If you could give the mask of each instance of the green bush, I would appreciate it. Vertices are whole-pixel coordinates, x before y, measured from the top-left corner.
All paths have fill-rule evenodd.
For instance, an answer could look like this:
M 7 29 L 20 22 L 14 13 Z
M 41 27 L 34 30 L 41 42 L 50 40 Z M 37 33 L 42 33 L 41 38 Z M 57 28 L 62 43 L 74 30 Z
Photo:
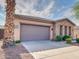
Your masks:
M 56 41 L 62 41 L 62 36 L 58 35 L 57 37 L 56 35 Z
M 72 38 L 67 38 L 66 41 L 66 43 L 71 44 L 72 42 Z
M 17 41 L 14 42 L 16 43 L 21 43 L 21 40 L 17 40 Z
M 68 35 L 64 35 L 62 39 L 64 42 L 67 38 L 71 38 L 72 37 Z
M 79 43 L 79 38 L 78 39 L 77 37 L 76 42 Z

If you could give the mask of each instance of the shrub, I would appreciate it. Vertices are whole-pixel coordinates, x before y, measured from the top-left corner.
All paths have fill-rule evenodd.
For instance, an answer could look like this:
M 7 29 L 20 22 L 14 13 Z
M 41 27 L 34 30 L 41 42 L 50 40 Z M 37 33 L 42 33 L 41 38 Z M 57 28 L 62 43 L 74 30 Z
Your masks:
M 66 41 L 66 43 L 71 44 L 72 42 L 72 38 L 67 38 Z
M 56 41 L 62 41 L 62 36 L 58 35 L 57 37 L 56 35 Z
M 17 40 L 17 41 L 14 42 L 16 43 L 21 43 L 21 40 Z
M 62 39 L 63 40 L 65 41 L 67 38 L 71 38 L 72 37 L 68 35 L 64 35 Z
M 79 43 L 79 38 L 78 39 L 77 37 L 76 42 Z

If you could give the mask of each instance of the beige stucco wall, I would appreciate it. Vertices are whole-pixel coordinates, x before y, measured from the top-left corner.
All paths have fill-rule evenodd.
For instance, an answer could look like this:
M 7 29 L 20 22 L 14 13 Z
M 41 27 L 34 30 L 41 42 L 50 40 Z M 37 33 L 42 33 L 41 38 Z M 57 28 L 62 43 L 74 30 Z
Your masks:
M 60 21 L 56 22 L 56 29 L 55 33 L 56 31 L 56 36 L 59 35 L 60 35 L 60 25 L 64 25 L 63 26 L 63 30 L 64 28 L 66 25 L 68 27 L 71 26 L 71 34 L 72 32 L 71 36 L 74 37 L 74 25 L 68 21 L 66 20 L 62 20 L 64 21 Z M 68 32 L 67 30 L 67 34 L 69 34 L 69 29 L 67 28 Z M 64 30 L 63 31 L 63 35 L 65 35 L 64 31 L 65 32 Z
M 74 39 L 79 38 L 79 30 L 74 30 Z
M 20 40 L 20 27 L 21 29 L 20 25 L 21 23 L 28 24 L 41 25 L 45 26 L 49 26 L 50 28 L 50 40 L 54 39 L 53 38 L 53 31 L 51 29 L 53 28 L 53 24 L 48 22 L 49 23 L 40 22 L 32 21 L 20 19 L 15 19 L 14 22 L 15 26 L 14 33 L 14 39 L 16 40 Z
M 79 27 L 77 25 L 74 29 L 74 39 L 79 38 Z
M 49 26 L 50 28 L 50 40 L 55 39 L 57 35 L 60 35 L 60 25 L 64 25 L 63 26 L 63 30 L 64 28 L 66 25 L 67 27 L 71 26 L 71 31 L 72 31 L 71 35 L 74 39 L 74 25 L 68 21 L 66 20 L 54 22 L 49 23 L 51 22 L 41 22 L 30 20 L 29 20 L 25 19 L 27 20 L 15 18 L 14 22 L 15 26 L 14 33 L 14 39 L 16 40 L 20 40 L 20 36 L 21 38 L 20 33 L 20 27 L 21 29 L 20 25 L 21 23 L 28 24 L 38 25 L 45 26 Z M 65 32 L 64 30 L 63 31 L 63 35 L 65 35 L 64 31 Z M 70 34 L 68 32 L 70 31 L 68 30 L 67 34 Z

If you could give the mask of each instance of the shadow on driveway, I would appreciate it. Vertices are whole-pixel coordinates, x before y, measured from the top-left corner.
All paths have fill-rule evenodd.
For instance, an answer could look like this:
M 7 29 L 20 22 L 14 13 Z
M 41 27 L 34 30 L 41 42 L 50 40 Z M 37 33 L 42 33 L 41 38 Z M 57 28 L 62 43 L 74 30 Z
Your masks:
M 0 44 L 0 59 L 34 59 L 32 55 L 29 53 L 28 52 L 21 44 L 19 44 L 14 47 L 7 48 L 3 49 L 1 47 L 1 41 Z

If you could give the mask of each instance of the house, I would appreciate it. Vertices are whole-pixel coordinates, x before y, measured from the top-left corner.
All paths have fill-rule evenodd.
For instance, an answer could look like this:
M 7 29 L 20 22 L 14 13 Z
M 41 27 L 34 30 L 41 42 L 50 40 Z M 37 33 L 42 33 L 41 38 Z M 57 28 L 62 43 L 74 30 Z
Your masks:
M 74 35 L 74 28 L 75 24 L 68 19 L 66 18 L 56 21 L 54 21 L 42 18 L 30 16 L 18 15 L 14 15 L 15 20 L 14 21 L 15 26 L 14 33 L 14 38 L 15 40 L 28 41 L 39 40 L 37 41 L 42 40 L 54 40 L 57 35 L 69 35 L 73 37 Z
M 75 26 L 74 31 L 74 39 L 79 38 L 79 26 Z

